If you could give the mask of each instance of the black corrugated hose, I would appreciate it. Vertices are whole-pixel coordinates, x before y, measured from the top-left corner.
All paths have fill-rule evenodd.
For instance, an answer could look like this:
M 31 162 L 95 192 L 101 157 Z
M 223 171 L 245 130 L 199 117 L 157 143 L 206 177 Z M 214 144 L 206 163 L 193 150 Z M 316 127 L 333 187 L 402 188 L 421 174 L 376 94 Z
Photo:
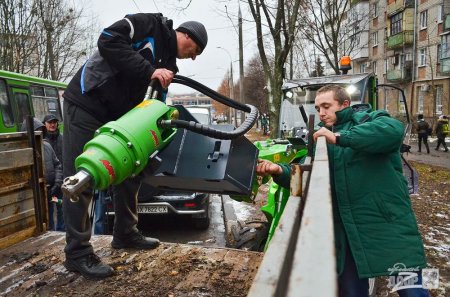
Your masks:
M 171 83 L 179 83 L 190 87 L 223 104 L 233 108 L 247 112 L 249 114 L 241 125 L 233 131 L 223 131 L 191 121 L 177 120 L 163 120 L 158 123 L 162 127 L 169 127 L 184 128 L 191 131 L 207 136 L 219 139 L 233 139 L 245 134 L 245 133 L 251 129 L 256 122 L 258 117 L 258 111 L 256 107 L 247 104 L 243 104 L 222 95 L 198 82 L 180 75 L 175 75 L 175 76 Z

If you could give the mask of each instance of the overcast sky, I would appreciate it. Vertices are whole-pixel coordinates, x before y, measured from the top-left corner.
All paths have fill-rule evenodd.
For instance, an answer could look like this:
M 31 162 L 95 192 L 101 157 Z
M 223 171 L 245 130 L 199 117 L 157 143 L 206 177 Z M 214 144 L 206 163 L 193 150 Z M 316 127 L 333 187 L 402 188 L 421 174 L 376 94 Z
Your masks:
M 183 22 L 191 20 L 199 21 L 205 25 L 208 33 L 208 43 L 202 55 L 198 56 L 195 61 L 189 60 L 178 60 L 179 74 L 193 79 L 216 91 L 230 66 L 230 55 L 233 62 L 233 74 L 235 83 L 239 77 L 239 61 L 237 23 L 238 0 L 194 0 L 186 10 L 182 11 L 176 9 L 177 0 L 91 0 L 86 3 L 93 14 L 97 16 L 101 28 L 106 27 L 130 13 L 147 12 L 160 12 L 174 21 L 174 29 Z M 244 65 L 257 51 L 255 40 L 254 25 L 249 22 L 244 22 L 243 30 L 244 56 Z M 178 84 L 172 84 L 168 90 L 173 94 L 191 93 L 193 90 Z M 241 3 L 242 16 L 248 16 L 247 4 Z M 230 17 L 235 18 L 233 22 L 224 14 L 226 4 Z M 216 47 L 221 47 L 226 50 L 223 50 Z M 187 0 L 181 3 L 188 3 Z

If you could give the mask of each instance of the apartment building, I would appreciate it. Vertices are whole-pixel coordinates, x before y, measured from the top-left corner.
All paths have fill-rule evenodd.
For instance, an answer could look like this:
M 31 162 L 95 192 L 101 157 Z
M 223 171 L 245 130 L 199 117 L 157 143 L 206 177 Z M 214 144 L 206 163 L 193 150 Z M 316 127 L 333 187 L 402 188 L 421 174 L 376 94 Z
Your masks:
M 428 119 L 434 120 L 438 116 L 442 114 L 450 115 L 450 1 L 444 0 L 352 0 L 348 15 L 351 19 L 346 23 L 350 28 L 356 24 L 352 20 L 353 10 L 359 11 L 364 14 L 358 18 L 368 20 L 368 28 L 367 57 L 357 53 L 364 53 L 364 43 L 360 44 L 361 50 L 355 49 L 352 54 L 353 64 L 353 73 L 373 72 L 377 74 L 380 83 L 395 84 L 403 89 L 407 98 L 408 108 L 411 115 L 423 114 Z M 381 107 L 396 113 L 405 111 L 399 110 L 404 106 L 399 101 L 399 92 L 392 90 L 382 90 L 379 100 Z M 360 21 L 357 29 L 361 28 Z

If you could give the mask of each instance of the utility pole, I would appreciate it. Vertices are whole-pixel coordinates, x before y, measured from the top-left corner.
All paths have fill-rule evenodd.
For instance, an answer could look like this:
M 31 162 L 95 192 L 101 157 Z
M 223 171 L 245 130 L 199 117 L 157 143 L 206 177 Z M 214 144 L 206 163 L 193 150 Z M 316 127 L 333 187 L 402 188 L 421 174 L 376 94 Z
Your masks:
M 241 13 L 240 4 L 239 5 L 238 17 L 239 33 L 239 61 L 240 89 L 239 102 L 245 104 L 244 93 L 244 75 L 243 54 L 243 38 L 242 17 Z M 239 119 L 241 120 L 239 124 L 242 123 L 242 112 L 239 112 Z

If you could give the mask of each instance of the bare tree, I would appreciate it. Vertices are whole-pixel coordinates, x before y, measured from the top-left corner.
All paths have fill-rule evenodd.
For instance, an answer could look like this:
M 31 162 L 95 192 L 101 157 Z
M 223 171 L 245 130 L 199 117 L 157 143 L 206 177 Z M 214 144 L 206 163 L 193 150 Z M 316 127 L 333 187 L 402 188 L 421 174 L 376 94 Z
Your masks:
M 274 133 L 279 130 L 279 114 L 282 97 L 282 86 L 284 75 L 284 68 L 288 55 L 291 50 L 295 37 L 297 20 L 299 15 L 299 11 L 302 0 L 285 0 L 271 1 L 267 3 L 263 0 L 249 0 L 248 3 L 256 28 L 258 50 L 264 71 L 264 75 L 269 96 L 268 102 L 270 119 L 270 130 Z M 269 57 L 268 50 L 273 50 L 273 55 Z M 265 37 L 266 29 L 269 34 Z
M 21 73 L 30 74 L 49 79 L 63 81 L 72 76 L 79 67 L 85 60 L 95 46 L 95 39 L 98 35 L 95 17 L 87 17 L 83 9 L 84 5 L 72 6 L 65 0 L 1 0 L 0 5 L 0 69 Z
M 32 56 L 36 47 L 36 39 L 34 34 L 36 30 L 35 15 L 31 9 L 32 1 L 28 0 L 2 0 L 0 3 L 0 69 L 22 73 L 29 71 L 29 65 L 31 62 L 30 56 Z
M 38 76 L 48 78 L 55 80 L 65 80 L 73 75 L 83 61 L 84 62 L 95 45 L 94 39 L 98 34 L 94 37 L 91 32 L 98 32 L 98 30 L 92 30 L 95 26 L 95 19 L 87 18 L 87 22 L 82 23 L 85 18 L 83 9 L 74 7 L 69 5 L 66 0 L 35 0 L 35 4 L 34 9 L 37 15 L 38 21 L 37 25 L 42 33 L 38 35 L 39 67 Z
M 359 35 L 361 31 L 368 23 L 368 18 L 361 17 L 369 13 L 366 11 L 359 11 L 350 8 L 350 0 L 305 0 L 304 5 L 303 14 L 298 23 L 302 35 L 306 37 L 321 54 L 337 75 L 340 73 L 339 66 L 339 60 L 341 55 L 346 55 L 355 54 L 354 50 L 359 48 Z
M 264 77 L 264 71 L 259 55 L 255 55 L 246 65 L 245 73 L 246 73 L 244 81 L 245 89 L 244 87 L 245 93 L 244 97 L 246 98 L 247 103 L 251 104 L 257 107 L 260 113 L 267 113 L 269 109 L 268 106 L 268 99 L 267 101 L 268 94 L 266 88 L 266 83 Z
M 227 71 L 220 85 L 217 90 L 218 93 L 228 97 L 232 98 L 234 97 L 231 93 L 231 88 L 230 73 Z M 225 116 L 229 119 L 231 119 L 231 109 L 227 106 L 218 102 L 219 101 L 212 101 L 212 105 L 215 110 L 216 115 L 221 115 Z

